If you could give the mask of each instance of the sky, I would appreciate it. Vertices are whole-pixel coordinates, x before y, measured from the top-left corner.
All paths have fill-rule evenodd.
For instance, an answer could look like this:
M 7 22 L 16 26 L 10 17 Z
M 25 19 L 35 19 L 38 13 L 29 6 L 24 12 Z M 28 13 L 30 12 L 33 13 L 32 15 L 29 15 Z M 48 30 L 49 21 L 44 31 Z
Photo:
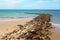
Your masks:
M 60 0 L 0 0 L 0 9 L 60 9 Z

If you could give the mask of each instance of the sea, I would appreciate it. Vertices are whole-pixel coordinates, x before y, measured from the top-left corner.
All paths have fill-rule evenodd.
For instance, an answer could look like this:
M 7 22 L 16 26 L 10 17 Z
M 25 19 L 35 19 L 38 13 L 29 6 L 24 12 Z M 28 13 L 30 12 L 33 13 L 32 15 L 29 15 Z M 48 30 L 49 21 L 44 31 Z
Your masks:
M 3 9 L 5 10 L 0 10 L 0 21 L 4 20 L 2 21 L 7 20 L 9 20 L 16 19 L 16 20 L 24 18 L 33 18 L 39 15 L 40 14 L 51 14 L 52 15 L 51 20 L 52 21 L 56 23 L 60 23 L 60 10 L 15 10 L 17 9 L 13 10 L 7 10 Z

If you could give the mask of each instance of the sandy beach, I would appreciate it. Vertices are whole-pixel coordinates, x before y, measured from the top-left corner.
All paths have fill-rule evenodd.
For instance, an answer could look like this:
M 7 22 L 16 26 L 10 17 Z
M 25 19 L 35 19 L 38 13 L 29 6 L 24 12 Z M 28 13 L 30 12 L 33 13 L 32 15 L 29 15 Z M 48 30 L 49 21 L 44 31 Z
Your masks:
M 0 35 L 3 35 L 12 31 L 18 28 L 17 25 L 22 24 L 23 25 L 30 20 L 15 20 L 13 21 L 0 21 Z
M 17 25 L 22 24 L 23 25 L 27 22 L 31 20 L 15 20 L 13 21 L 0 21 L 0 35 L 3 35 L 12 31 L 18 28 Z M 51 37 L 52 39 L 53 40 L 60 40 L 60 32 L 55 30 L 54 30 Z

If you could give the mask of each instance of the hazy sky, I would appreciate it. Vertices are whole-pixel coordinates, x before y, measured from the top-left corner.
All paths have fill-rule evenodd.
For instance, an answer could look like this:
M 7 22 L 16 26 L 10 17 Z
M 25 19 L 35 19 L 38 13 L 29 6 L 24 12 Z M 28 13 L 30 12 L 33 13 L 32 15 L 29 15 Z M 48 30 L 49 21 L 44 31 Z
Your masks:
M 0 0 L 0 9 L 60 9 L 60 0 Z

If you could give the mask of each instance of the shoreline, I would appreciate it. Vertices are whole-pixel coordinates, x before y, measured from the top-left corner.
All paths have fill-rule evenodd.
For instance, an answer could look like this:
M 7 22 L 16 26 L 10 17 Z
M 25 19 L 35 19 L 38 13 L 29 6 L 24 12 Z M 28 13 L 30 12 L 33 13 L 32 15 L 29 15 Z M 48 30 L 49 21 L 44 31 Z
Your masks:
M 27 17 L 29 18 L 12 18 L 14 19 L 9 18 L 3 19 L 5 18 L 1 19 L 0 18 L 0 22 L 3 21 L 1 22 L 8 21 L 14 21 L 25 20 L 32 20 L 34 18 L 30 17 Z

